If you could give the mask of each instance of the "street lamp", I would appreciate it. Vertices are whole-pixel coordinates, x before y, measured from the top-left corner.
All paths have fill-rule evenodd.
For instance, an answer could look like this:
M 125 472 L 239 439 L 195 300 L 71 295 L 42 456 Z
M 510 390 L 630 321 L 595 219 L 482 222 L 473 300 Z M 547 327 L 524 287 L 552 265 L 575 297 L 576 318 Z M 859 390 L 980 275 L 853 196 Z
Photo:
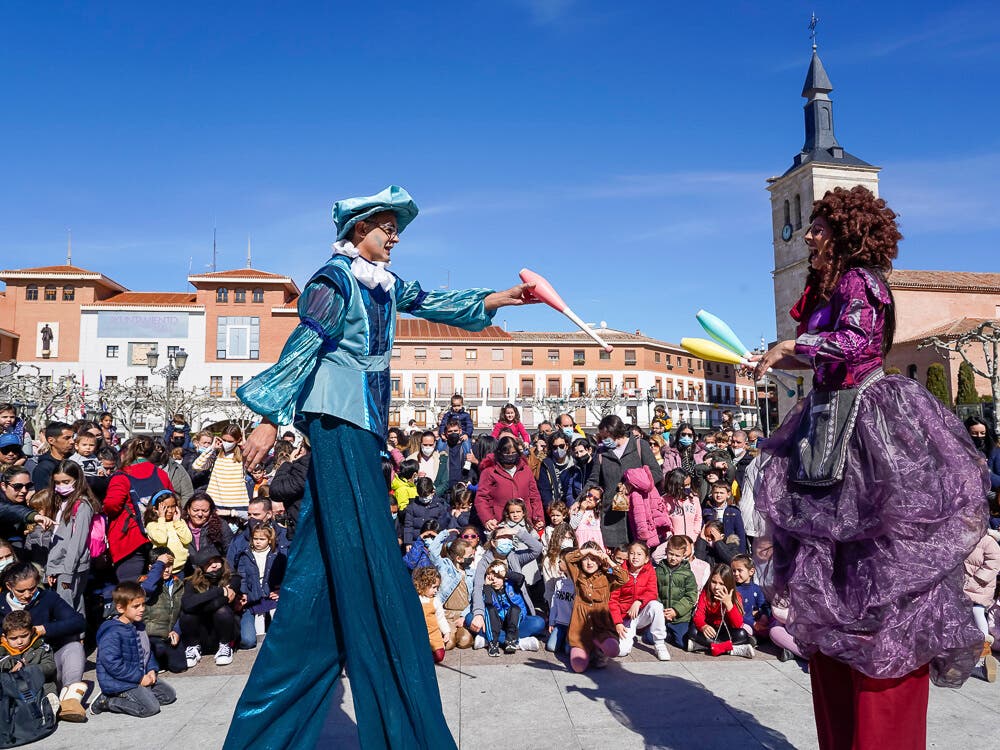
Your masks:
M 157 350 L 147 351 L 146 360 L 151 374 L 162 374 L 165 378 L 165 422 L 170 419 L 170 398 L 172 382 L 177 380 L 186 366 L 188 355 L 182 347 L 172 351 L 168 348 L 168 363 L 164 368 L 156 369 L 159 362 L 159 354 Z
M 659 392 L 655 386 L 651 386 L 646 390 L 647 414 L 647 420 L 651 428 L 652 419 L 651 414 L 651 406 L 655 401 Z

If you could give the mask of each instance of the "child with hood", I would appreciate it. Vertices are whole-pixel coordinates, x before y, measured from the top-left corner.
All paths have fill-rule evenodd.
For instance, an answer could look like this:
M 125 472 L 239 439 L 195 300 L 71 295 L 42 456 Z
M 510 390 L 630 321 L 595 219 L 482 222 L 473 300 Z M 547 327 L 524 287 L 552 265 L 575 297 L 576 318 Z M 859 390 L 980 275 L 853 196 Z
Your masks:
M 650 468 L 644 465 L 626 470 L 623 477 L 629 492 L 629 500 L 628 521 L 632 539 L 644 542 L 649 549 L 654 549 L 672 532 L 672 523 L 664 499 L 657 490 Z

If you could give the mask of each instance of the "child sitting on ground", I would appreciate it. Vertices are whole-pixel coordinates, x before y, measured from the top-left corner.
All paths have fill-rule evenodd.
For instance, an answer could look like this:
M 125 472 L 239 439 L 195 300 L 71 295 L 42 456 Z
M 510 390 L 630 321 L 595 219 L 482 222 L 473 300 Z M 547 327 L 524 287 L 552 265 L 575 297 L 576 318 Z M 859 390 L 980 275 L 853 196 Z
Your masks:
M 601 528 L 600 513 L 603 501 L 603 489 L 597 486 L 593 486 L 586 489 L 580 499 L 571 509 L 570 524 L 574 531 L 578 545 L 582 548 L 585 543 L 592 541 L 601 549 L 605 548 Z
M 159 665 L 173 673 L 183 672 L 187 668 L 185 650 L 181 643 L 179 619 L 181 612 L 181 601 L 184 587 L 182 579 L 173 573 L 174 557 L 168 547 L 155 547 L 149 552 L 154 561 L 146 575 L 138 580 L 146 594 L 146 608 L 143 620 L 154 658 Z
M 157 677 L 158 667 L 143 624 L 146 602 L 146 593 L 139 584 L 133 581 L 124 581 L 116 586 L 113 592 L 113 602 L 118 616 L 105 621 L 98 630 L 97 675 L 102 694 L 92 703 L 91 710 L 95 715 L 108 711 L 144 718 L 160 713 L 160 706 L 174 703 L 176 699 L 174 689 Z
M 276 532 L 271 525 L 265 523 L 254 528 L 251 534 L 250 546 L 239 553 L 235 561 L 236 571 L 241 579 L 241 600 L 243 608 L 240 623 L 240 646 L 244 649 L 256 648 L 258 636 L 266 633 L 278 603 L 279 595 L 287 564 L 286 554 L 278 549 Z
M 441 584 L 441 576 L 435 567 L 420 567 L 413 571 L 412 579 L 422 607 L 434 663 L 442 663 L 445 657 L 445 643 L 451 635 L 451 627 L 446 617 L 441 603 L 437 595 Z
M 656 568 L 658 597 L 663 607 L 666 630 L 668 635 L 679 648 L 686 648 L 686 638 L 699 593 L 698 584 L 687 557 L 691 541 L 685 536 L 673 536 L 666 544 L 666 555 Z
M 568 569 L 565 562 L 565 556 L 575 547 L 571 547 L 560 549 L 557 554 L 557 564 L 558 575 L 552 579 L 552 590 L 548 602 L 549 609 L 548 624 L 550 634 L 546 644 L 546 649 L 551 652 L 560 653 L 568 649 L 567 638 L 568 631 L 572 616 L 575 598 L 575 588 L 572 580 L 568 574 Z
M 524 600 L 519 592 L 525 583 L 522 575 L 508 568 L 504 561 L 496 560 L 489 564 L 485 574 L 483 593 L 485 612 L 485 630 L 483 634 L 487 642 L 488 654 L 492 657 L 499 657 L 501 652 L 500 642 L 501 634 L 504 635 L 504 651 L 509 654 L 519 650 L 519 625 L 527 609 Z
M 57 667 L 53 652 L 40 635 L 36 634 L 31 615 L 27 609 L 11 611 L 3 618 L 2 627 L 3 636 L 0 640 L 0 672 L 17 672 L 29 666 L 38 666 L 44 678 L 44 693 L 55 715 L 59 715 L 60 705 L 56 690 L 56 682 Z
M 144 515 L 144 519 L 147 535 L 154 545 L 168 547 L 173 558 L 173 574 L 181 576 L 189 555 L 188 545 L 192 544 L 193 536 L 187 522 L 181 518 L 179 505 L 181 500 L 177 494 L 169 490 L 161 490 L 150 498 L 149 506 Z
M 626 568 L 628 575 L 627 583 L 611 592 L 609 605 L 619 640 L 619 656 L 626 656 L 631 652 L 638 629 L 649 627 L 657 658 L 661 661 L 670 660 L 670 655 L 665 643 L 666 631 L 663 606 L 658 597 L 657 576 L 650 562 L 649 549 L 642 541 L 634 541 L 626 548 L 627 556 Z
M 770 605 L 767 601 L 763 590 L 753 579 L 755 571 L 752 559 L 749 555 L 740 555 L 734 556 L 731 566 L 736 588 L 743 602 L 744 607 L 743 618 L 743 629 L 751 636 L 751 645 L 756 645 L 757 639 L 767 637 L 769 628 Z
M 415 482 L 416 495 L 408 505 L 404 521 L 404 545 L 411 545 L 425 522 L 429 520 L 437 521 L 443 530 L 451 527 L 451 516 L 449 507 L 442 498 L 436 496 L 433 481 L 427 477 L 418 477 Z
M 606 666 L 608 659 L 619 654 L 619 639 L 609 607 L 611 592 L 627 582 L 628 574 L 621 566 L 616 565 L 596 541 L 588 541 L 577 550 L 567 553 L 564 559 L 569 575 L 575 586 L 574 606 L 567 638 L 570 648 L 570 665 L 574 672 L 581 673 L 592 663 L 599 669 Z
M 689 631 L 687 648 L 689 652 L 706 651 L 713 656 L 729 653 L 749 659 L 754 658 L 754 649 L 747 634 L 743 629 L 743 602 L 735 587 L 732 571 L 728 565 L 720 564 L 715 567 L 705 589 L 700 594 Z
M 721 481 L 711 486 L 710 494 L 703 511 L 703 521 L 717 520 L 721 521 L 723 526 L 722 532 L 724 538 L 734 534 L 738 537 L 739 553 L 747 553 L 748 549 L 745 530 L 742 515 L 733 498 L 731 487 L 728 483 Z

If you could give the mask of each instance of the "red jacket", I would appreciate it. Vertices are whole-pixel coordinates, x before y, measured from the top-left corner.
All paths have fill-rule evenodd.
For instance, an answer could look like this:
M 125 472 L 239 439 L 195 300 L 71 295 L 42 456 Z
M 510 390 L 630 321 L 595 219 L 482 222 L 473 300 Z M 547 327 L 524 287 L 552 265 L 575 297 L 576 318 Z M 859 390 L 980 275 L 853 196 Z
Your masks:
M 700 594 L 692 620 L 696 628 L 700 630 L 707 624 L 719 631 L 722 621 L 722 603 L 710 600 L 708 592 L 708 585 Z M 726 614 L 727 625 L 732 629 L 743 628 L 742 600 L 738 592 L 733 591 L 734 605 Z
M 636 572 L 629 571 L 629 577 L 628 582 L 611 592 L 609 605 L 614 623 L 621 625 L 629 609 L 635 601 L 639 601 L 641 607 L 649 602 L 658 600 L 658 590 L 656 574 L 651 562 L 647 562 Z
M 481 523 L 485 523 L 490 520 L 502 521 L 504 507 L 510 499 L 520 498 L 526 501 L 527 513 L 531 526 L 545 520 L 543 507 L 535 479 L 525 459 L 520 457 L 513 477 L 497 463 L 493 463 L 481 471 L 474 504 Z
M 137 521 L 130 497 L 131 485 L 126 475 L 140 479 L 150 479 L 155 471 L 160 483 L 166 489 L 173 489 L 167 474 L 149 461 L 129 465 L 111 477 L 104 501 L 104 512 L 108 518 L 108 547 L 113 562 L 117 563 L 150 541 L 144 532 L 140 517 Z
M 522 422 L 518 421 L 514 423 L 508 423 L 501 420 L 496 423 L 492 432 L 492 437 L 497 438 L 503 430 L 508 429 L 525 444 L 528 445 L 532 442 Z

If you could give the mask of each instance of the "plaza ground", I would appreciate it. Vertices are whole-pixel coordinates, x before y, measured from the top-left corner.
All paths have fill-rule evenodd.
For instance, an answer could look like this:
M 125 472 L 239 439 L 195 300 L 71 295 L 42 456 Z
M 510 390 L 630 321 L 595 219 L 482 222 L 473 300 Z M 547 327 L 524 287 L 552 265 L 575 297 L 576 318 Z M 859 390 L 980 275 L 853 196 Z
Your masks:
M 712 658 L 671 649 L 672 662 L 657 662 L 650 647 L 639 644 L 627 658 L 615 660 L 606 669 L 575 675 L 560 660 L 545 652 L 523 652 L 493 660 L 483 651 L 452 651 L 437 672 L 446 717 L 461 750 L 512 746 L 520 750 L 661 749 L 724 750 L 762 748 L 785 750 L 816 747 L 808 676 L 797 662 L 781 663 L 763 649 L 753 661 L 734 657 Z M 221 747 L 237 699 L 245 683 L 255 652 L 239 652 L 232 666 L 217 668 L 209 657 L 185 675 L 163 675 L 176 688 L 178 702 L 146 720 L 104 713 L 81 725 L 62 724 L 54 735 L 32 747 L 56 750 L 208 750 Z M 1000 717 L 1000 685 L 970 679 L 961 690 L 931 689 L 928 747 L 947 748 L 988 747 Z M 343 679 L 338 701 L 327 717 L 320 748 L 354 748 L 358 745 L 348 682 Z

